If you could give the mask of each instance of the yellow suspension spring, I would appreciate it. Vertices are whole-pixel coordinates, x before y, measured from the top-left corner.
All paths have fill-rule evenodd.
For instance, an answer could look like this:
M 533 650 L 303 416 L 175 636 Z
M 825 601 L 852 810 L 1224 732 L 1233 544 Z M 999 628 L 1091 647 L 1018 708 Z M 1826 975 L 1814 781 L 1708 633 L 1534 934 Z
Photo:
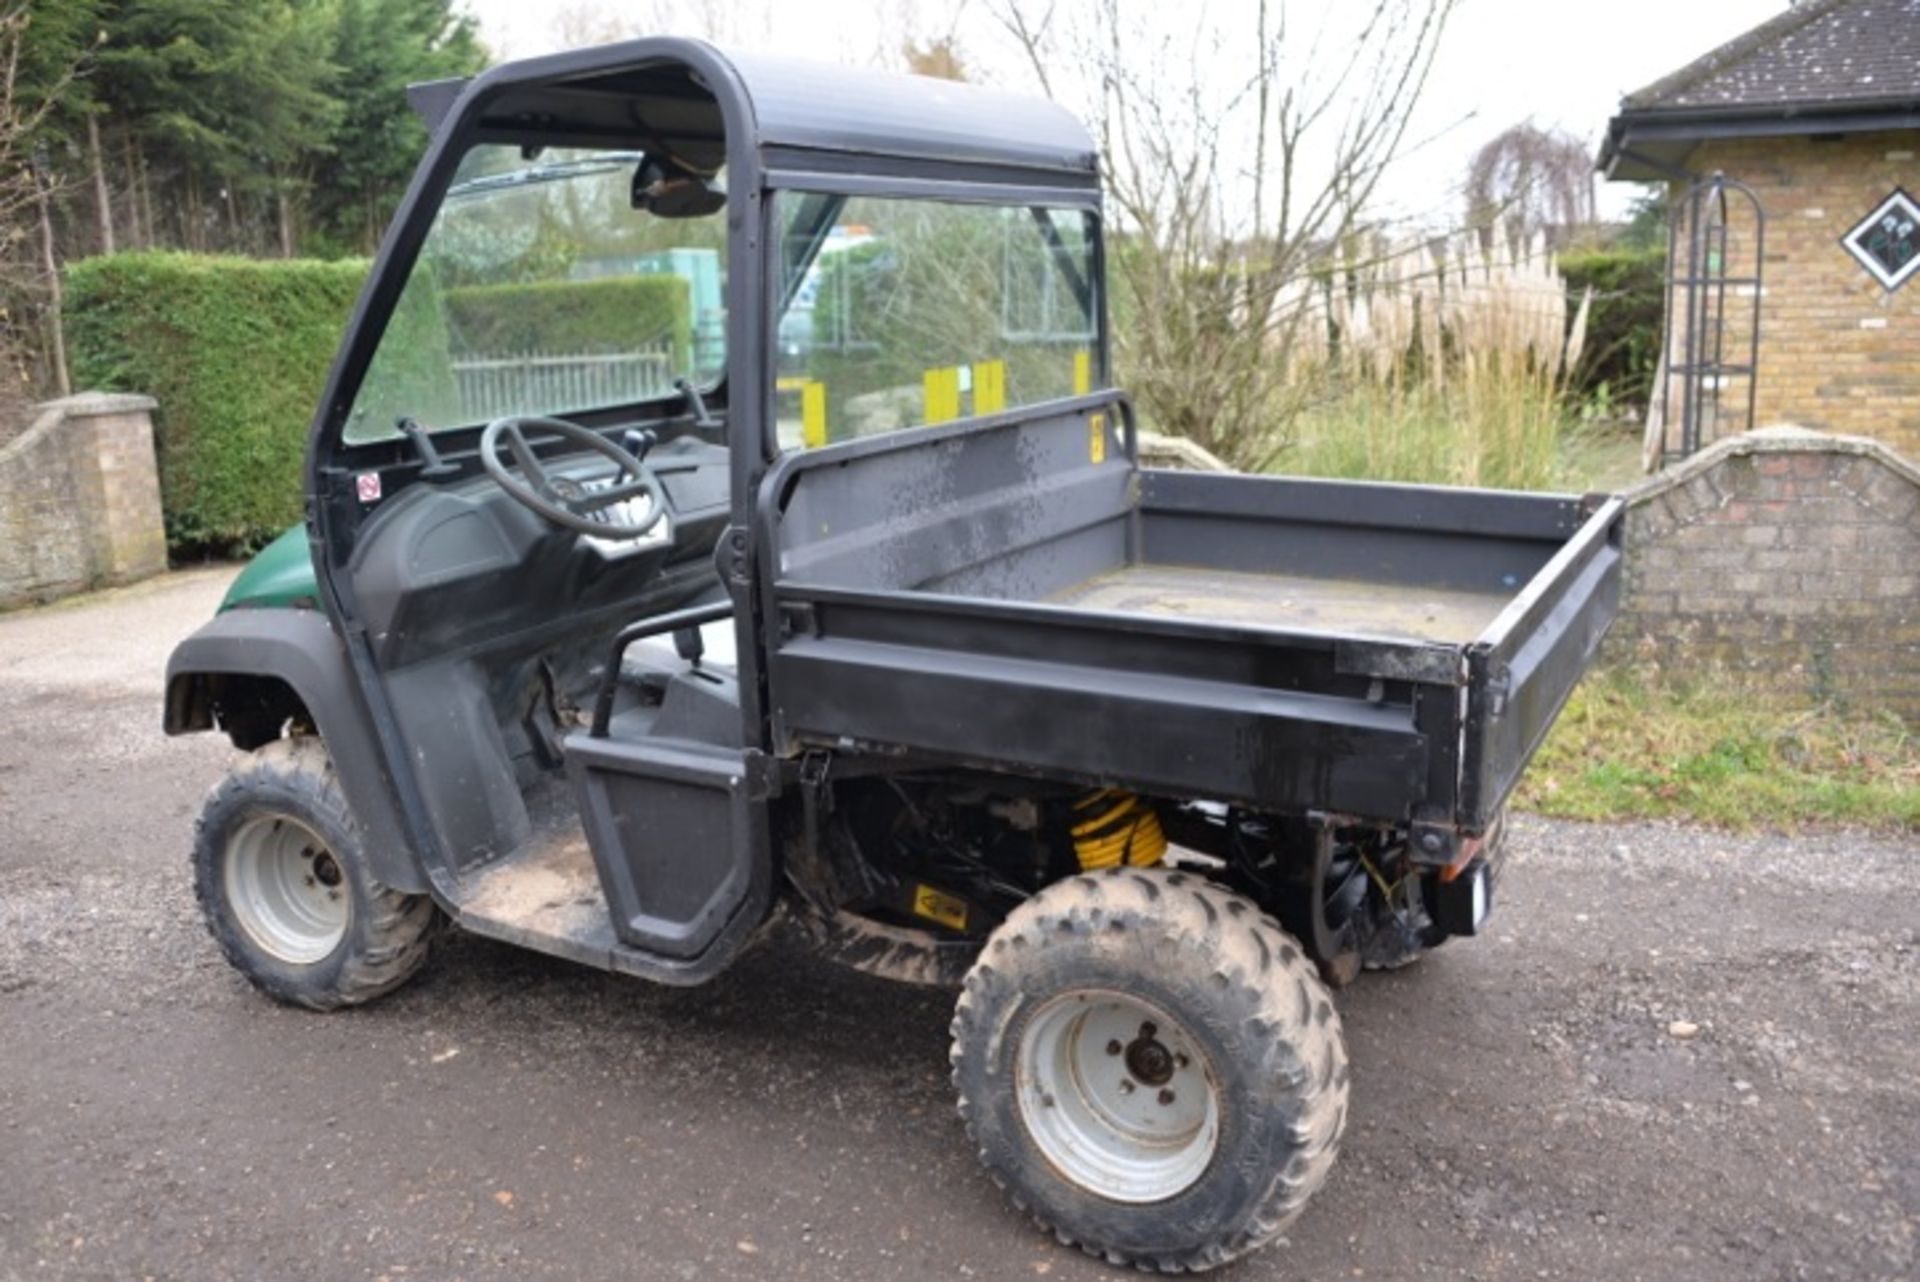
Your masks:
M 1083 816 L 1070 830 L 1080 867 L 1088 871 L 1125 865 L 1140 867 L 1156 865 L 1163 858 L 1168 844 L 1154 809 L 1134 794 L 1103 788 L 1074 802 L 1075 817 Z

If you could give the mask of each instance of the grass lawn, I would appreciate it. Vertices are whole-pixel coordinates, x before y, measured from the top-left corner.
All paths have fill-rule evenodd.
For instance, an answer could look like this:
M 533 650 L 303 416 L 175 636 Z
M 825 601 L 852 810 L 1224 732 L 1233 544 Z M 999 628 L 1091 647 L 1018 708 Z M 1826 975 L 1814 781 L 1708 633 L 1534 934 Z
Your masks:
M 1873 715 L 1836 708 L 1793 705 L 1717 682 L 1648 684 L 1629 672 L 1611 670 L 1595 673 L 1574 693 L 1515 796 L 1515 806 L 1532 812 L 1579 819 L 1677 818 L 1740 829 L 1790 829 L 1811 823 L 1841 823 L 1881 829 L 1920 829 L 1920 733 L 1890 714 Z

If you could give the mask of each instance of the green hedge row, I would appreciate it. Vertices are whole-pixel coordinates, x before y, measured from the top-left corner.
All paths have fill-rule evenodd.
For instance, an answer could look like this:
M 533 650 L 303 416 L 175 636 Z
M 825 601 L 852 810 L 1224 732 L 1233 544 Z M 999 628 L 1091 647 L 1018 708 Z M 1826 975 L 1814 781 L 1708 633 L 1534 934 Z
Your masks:
M 148 393 L 157 399 L 156 428 L 163 506 L 170 546 L 177 552 L 246 552 L 303 518 L 302 470 L 307 431 L 333 357 L 368 268 L 365 261 L 263 260 L 170 253 L 130 253 L 82 260 L 67 268 L 66 321 L 75 380 L 80 387 Z M 362 397 L 376 419 L 349 429 L 372 438 L 390 433 L 390 413 L 403 409 L 430 421 L 450 421 L 460 414 L 448 366 L 448 351 L 482 355 L 605 350 L 672 336 L 678 369 L 688 369 L 692 311 L 687 283 L 676 276 L 659 276 L 435 290 L 417 279 L 407 292 Z
M 1586 401 L 1602 396 L 1614 404 L 1645 405 L 1657 371 L 1663 322 L 1665 265 L 1664 249 L 1587 252 L 1561 258 L 1559 265 L 1575 300 L 1589 285 L 1595 294 L 1583 356 L 1574 373 L 1572 392 Z
M 455 351 L 490 356 L 541 352 L 574 354 L 623 350 L 672 338 L 676 370 L 689 369 L 692 315 L 689 282 L 675 275 L 646 275 L 577 281 L 563 280 L 450 288 L 444 291 L 448 326 Z
M 306 435 L 328 369 L 367 269 L 365 261 L 265 261 L 171 253 L 134 253 L 82 260 L 67 268 L 66 321 L 75 381 L 81 387 L 146 393 L 159 401 L 155 427 L 168 541 L 177 550 L 245 551 L 262 544 L 303 517 L 302 465 Z

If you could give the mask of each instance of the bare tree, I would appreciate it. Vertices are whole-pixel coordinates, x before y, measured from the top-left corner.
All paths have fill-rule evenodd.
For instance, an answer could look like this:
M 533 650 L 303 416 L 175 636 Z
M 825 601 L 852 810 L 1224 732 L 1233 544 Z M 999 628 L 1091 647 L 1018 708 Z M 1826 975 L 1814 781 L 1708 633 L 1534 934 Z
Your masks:
M 1302 325 L 1325 313 L 1311 305 L 1314 275 L 1366 253 L 1366 220 L 1382 180 L 1401 150 L 1454 0 L 1370 0 L 1350 7 L 1263 0 L 1251 5 L 1149 10 L 1117 0 L 987 0 L 988 11 L 1024 55 L 1038 88 L 1092 118 L 1104 156 L 1113 223 L 1108 257 L 1116 283 L 1116 338 L 1129 383 L 1154 426 L 1189 437 L 1245 468 L 1264 468 L 1282 451 L 1305 392 L 1287 376 L 1287 358 Z
M 1595 177 L 1590 152 L 1581 140 L 1563 131 L 1546 130 L 1528 122 L 1510 127 L 1481 147 L 1471 160 L 1465 185 L 1468 224 L 1489 242 L 1496 228 L 1503 226 L 1511 243 L 1524 244 L 1541 232 L 1555 248 L 1564 247 L 1578 231 L 1596 222 Z
M 0 296 L 25 301 L 29 314 L 22 315 L 0 302 L 0 436 L 5 434 L 9 420 L 17 419 L 30 380 L 28 352 L 38 349 L 45 351 L 50 384 L 63 396 L 70 390 L 61 322 L 57 249 L 49 206 L 60 182 L 34 150 L 34 133 L 56 103 L 71 76 L 62 77 L 36 98 L 29 98 L 21 83 L 20 64 L 31 8 L 22 4 L 0 5 Z
M 733 0 L 725 5 L 701 0 L 647 0 L 643 3 L 614 3 L 610 0 L 575 0 L 555 12 L 551 30 L 557 48 L 575 48 L 649 36 L 691 35 L 726 44 L 766 44 L 772 41 L 774 8 L 771 0 Z

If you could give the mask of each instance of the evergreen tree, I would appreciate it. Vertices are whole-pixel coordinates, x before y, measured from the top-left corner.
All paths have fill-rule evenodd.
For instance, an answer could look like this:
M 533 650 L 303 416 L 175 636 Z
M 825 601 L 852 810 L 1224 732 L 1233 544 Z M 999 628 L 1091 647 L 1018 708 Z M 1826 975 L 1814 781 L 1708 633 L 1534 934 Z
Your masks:
M 332 6 L 324 0 L 253 0 L 242 6 L 203 0 L 108 0 L 104 40 L 93 58 L 98 86 L 150 165 L 169 165 L 177 177 L 180 239 L 193 248 L 220 243 L 249 249 L 247 226 L 267 203 L 276 207 L 281 251 L 290 249 L 291 203 L 331 141 L 341 108 L 331 94 L 338 73 L 330 57 Z
M 314 191 L 315 220 L 334 249 L 346 252 L 371 252 L 427 142 L 424 125 L 406 103 L 405 90 L 410 83 L 474 74 L 488 61 L 471 19 L 452 14 L 452 0 L 338 0 L 332 59 L 341 72 L 337 91 L 342 110 L 331 140 L 333 162 L 326 181 Z

